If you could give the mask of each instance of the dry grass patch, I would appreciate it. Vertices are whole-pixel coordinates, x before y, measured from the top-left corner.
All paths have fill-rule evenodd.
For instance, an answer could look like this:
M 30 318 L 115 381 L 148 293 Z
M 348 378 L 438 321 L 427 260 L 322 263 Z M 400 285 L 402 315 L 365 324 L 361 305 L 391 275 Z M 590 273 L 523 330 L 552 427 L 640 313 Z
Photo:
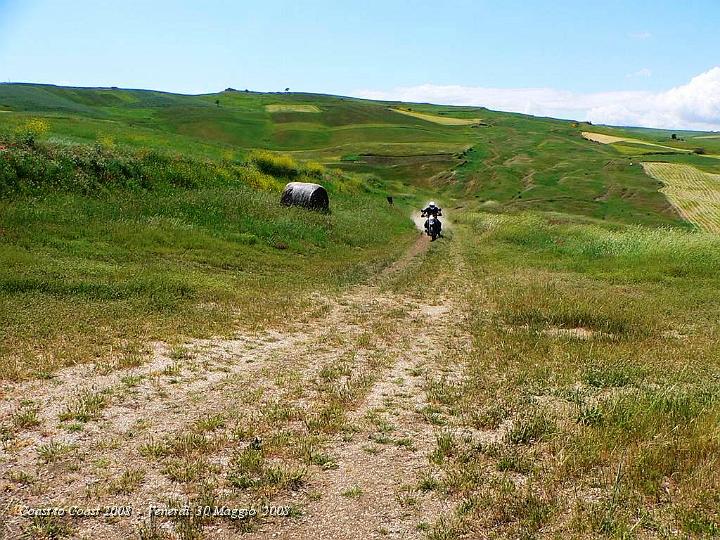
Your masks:
M 691 150 L 690 150 L 652 143 L 640 139 L 615 136 L 591 132 L 583 132 L 581 133 L 584 139 L 603 144 L 610 144 L 626 142 L 629 143 L 633 143 L 660 148 L 670 150 L 681 153 L 691 153 Z
M 438 124 L 444 125 L 459 126 L 478 125 L 482 120 L 478 118 L 457 118 L 424 113 L 404 109 L 392 108 L 391 110 L 398 113 L 417 118 Z
M 689 165 L 655 162 L 646 162 L 642 164 L 646 174 L 664 183 L 665 187 L 661 190 L 684 218 L 706 231 L 716 233 L 720 232 L 720 174 L 707 173 Z
M 312 113 L 320 113 L 321 109 L 315 105 L 305 104 L 269 104 L 265 106 L 266 111 L 272 113 L 289 112 Z

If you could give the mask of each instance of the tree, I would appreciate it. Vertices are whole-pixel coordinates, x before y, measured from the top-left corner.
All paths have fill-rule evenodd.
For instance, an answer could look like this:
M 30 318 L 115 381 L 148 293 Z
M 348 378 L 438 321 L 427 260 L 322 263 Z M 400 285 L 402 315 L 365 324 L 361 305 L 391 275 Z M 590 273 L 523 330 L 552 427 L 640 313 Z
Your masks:
M 290 88 L 288 86 L 286 89 L 285 87 L 285 92 L 289 92 Z
M 673 133 L 671 137 L 673 140 L 677 140 L 677 135 Z
M 216 106 L 219 107 L 220 107 L 220 101 L 221 100 L 217 99 L 215 101 Z

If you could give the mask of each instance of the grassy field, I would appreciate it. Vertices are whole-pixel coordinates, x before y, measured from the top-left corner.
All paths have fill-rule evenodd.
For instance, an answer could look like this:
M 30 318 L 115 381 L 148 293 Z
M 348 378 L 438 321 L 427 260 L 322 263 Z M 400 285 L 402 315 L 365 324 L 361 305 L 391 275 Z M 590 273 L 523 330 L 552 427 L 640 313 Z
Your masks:
M 264 107 L 269 112 L 273 113 L 282 112 L 297 112 L 318 113 L 322 111 L 318 107 L 314 105 L 300 104 L 271 104 Z
M 48 375 L 58 367 L 84 362 L 124 365 L 138 361 L 152 340 L 223 333 L 239 326 L 250 328 L 276 323 L 296 312 L 313 309 L 308 293 L 317 288 L 329 290 L 363 279 L 394 257 L 390 239 L 402 246 L 412 230 L 400 207 L 388 208 L 376 186 L 286 158 L 256 154 L 247 163 L 225 162 L 219 163 L 165 156 L 157 153 L 129 153 L 100 148 L 74 147 L 6 141 L 0 176 L 3 199 L 0 203 L 0 275 L 2 344 L 0 348 L 0 378 L 16 380 Z M 322 214 L 278 206 L 279 192 L 287 180 L 323 181 L 333 197 L 332 214 Z M 260 294 L 263 304 L 253 302 Z M 378 225 L 367 227 L 367 219 Z
M 146 540 L 293 537 L 520 538 L 711 538 L 720 536 L 720 275 L 720 239 L 716 219 L 720 142 L 708 133 L 609 127 L 492 111 L 482 108 L 390 103 L 322 95 L 237 91 L 191 97 L 150 91 L 2 84 L 0 88 L 0 377 L 0 488 L 9 505 L 0 505 L 0 529 L 34 538 L 97 537 Z M 175 508 L 185 505 L 285 505 L 290 515 L 241 519 L 182 516 L 91 519 L 22 517 L 13 510 L 25 506 L 124 504 L 143 509 L 150 500 Z M 289 180 L 320 182 L 331 194 L 330 214 L 279 206 L 279 190 Z M 432 244 L 414 231 L 410 213 L 429 198 L 438 200 L 450 221 L 444 238 Z
M 720 239 L 714 235 L 638 227 L 610 228 L 602 225 L 577 223 L 572 217 L 529 214 L 502 216 L 475 213 L 462 215 L 460 242 L 467 282 L 468 324 L 474 346 L 471 353 L 459 352 L 446 359 L 451 375 L 428 380 L 428 389 L 440 424 L 435 452 L 431 456 L 436 489 L 459 499 L 457 510 L 434 523 L 430 538 L 474 537 L 490 530 L 499 537 L 554 537 L 565 532 L 578 537 L 640 538 L 713 537 L 720 533 L 718 468 L 720 412 L 718 345 L 720 306 L 717 271 Z

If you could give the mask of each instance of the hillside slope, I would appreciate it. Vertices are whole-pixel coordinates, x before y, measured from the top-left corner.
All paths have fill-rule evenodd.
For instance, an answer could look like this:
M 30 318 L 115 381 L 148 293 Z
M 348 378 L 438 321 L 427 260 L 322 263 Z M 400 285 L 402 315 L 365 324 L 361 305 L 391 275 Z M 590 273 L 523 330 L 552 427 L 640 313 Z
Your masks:
M 51 142 L 96 142 L 139 148 L 152 148 L 217 159 L 239 159 L 254 147 L 294 154 L 297 158 L 314 160 L 348 171 L 373 174 L 386 181 L 391 192 L 402 195 L 408 185 L 446 194 L 453 199 L 474 200 L 486 209 L 533 209 L 568 212 L 603 220 L 658 225 L 680 225 L 683 220 L 660 192 L 661 183 L 644 174 L 639 159 L 684 162 L 720 172 L 720 160 L 688 153 L 700 141 L 706 154 L 720 153 L 720 141 L 707 134 L 681 133 L 681 140 L 671 139 L 670 133 L 653 130 L 629 132 L 558 120 L 495 112 L 483 108 L 398 104 L 324 95 L 293 93 L 260 93 L 230 90 L 215 94 L 191 96 L 141 90 L 81 89 L 41 85 L 5 84 L 0 85 L 0 126 L 8 130 L 20 129 L 30 118 L 47 120 Z M 582 132 L 589 130 L 661 142 L 661 147 L 597 144 L 582 138 Z

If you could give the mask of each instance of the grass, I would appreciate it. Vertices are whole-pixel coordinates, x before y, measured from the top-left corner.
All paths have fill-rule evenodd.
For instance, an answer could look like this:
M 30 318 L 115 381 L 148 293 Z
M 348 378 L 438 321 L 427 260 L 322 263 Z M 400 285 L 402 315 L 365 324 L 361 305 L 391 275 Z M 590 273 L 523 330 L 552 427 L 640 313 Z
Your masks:
M 264 489 L 265 493 L 286 489 L 297 490 L 303 485 L 306 474 L 306 470 L 302 468 L 291 468 L 280 465 L 268 463 L 262 450 L 257 450 L 249 447 L 236 452 L 232 458 L 227 471 L 227 478 L 231 486 L 239 490 L 254 489 Z
M 108 492 L 115 495 L 131 494 L 141 485 L 145 477 L 145 471 L 140 468 L 131 468 L 124 471 L 117 477 L 110 481 L 108 487 Z
M 19 429 L 28 429 L 37 426 L 40 422 L 37 414 L 39 409 L 32 407 L 22 407 L 15 411 L 15 412 L 12 416 L 12 424 Z
M 604 225 L 566 215 L 533 213 L 520 215 L 466 214 L 458 221 L 469 229 L 455 231 L 473 286 L 466 293 L 471 309 L 470 329 L 475 345 L 472 352 L 457 357 L 463 368 L 462 384 L 451 389 L 441 379 L 429 380 L 427 388 L 433 402 L 448 407 L 454 425 L 495 429 L 497 442 L 479 445 L 441 433 L 431 460 L 441 472 L 438 488 L 467 500 L 434 526 L 435 534 L 466 534 L 487 529 L 511 537 L 522 531 L 565 531 L 582 536 L 623 537 L 675 530 L 686 536 L 710 535 L 719 525 L 715 504 L 718 485 L 710 470 L 717 467 L 720 394 L 717 346 L 719 308 L 717 264 L 718 238 L 710 234 L 632 226 Z M 580 338 L 556 330 L 580 327 L 589 331 Z M 506 481 L 507 473 L 523 476 L 523 489 Z M 482 409 L 490 404 L 498 411 L 489 422 Z
M 361 497 L 363 493 L 362 488 L 356 485 L 348 488 L 344 490 L 341 494 L 344 497 L 352 499 L 356 499 Z
M 71 537 L 73 533 L 73 528 L 69 519 L 55 516 L 36 516 L 32 518 L 28 531 L 32 538 L 53 540 L 62 538 Z
M 140 365 L 148 341 L 170 341 L 169 377 L 197 375 L 187 364 L 197 349 L 185 346 L 189 338 L 276 327 L 319 309 L 310 293 L 332 295 L 375 276 L 404 250 L 414 235 L 406 216 L 430 192 L 452 215 L 453 235 L 436 244 L 388 288 L 394 293 L 447 299 L 464 312 L 456 327 L 471 340 L 407 375 L 423 376 L 427 402 L 415 416 L 437 431 L 428 462 L 398 504 L 409 510 L 431 495 L 452 508 L 421 528 L 428 538 L 569 536 L 614 538 L 718 535 L 720 353 L 720 239 L 693 226 L 693 217 L 645 170 L 689 172 L 706 187 L 720 170 L 720 141 L 699 133 L 610 128 L 464 107 L 412 105 L 412 114 L 398 114 L 393 104 L 326 96 L 240 92 L 187 96 L 140 91 L 68 89 L 36 85 L 0 85 L 5 133 L 0 144 L 0 378 L 10 381 L 45 376 L 64 366 L 93 361 L 99 372 Z M 344 463 L 329 442 L 357 438 L 353 415 L 391 360 L 378 353 L 396 334 L 392 312 L 357 315 L 358 337 L 340 359 L 319 352 L 317 369 L 306 379 L 291 371 L 255 380 L 228 379 L 237 387 L 227 406 L 189 415 L 179 432 L 140 441 L 138 460 L 108 480 L 109 492 L 126 496 L 146 487 L 144 470 L 155 469 L 179 490 L 209 500 L 219 493 L 232 504 L 302 495 L 315 487 L 314 476 Z M 69 432 L 101 417 L 112 400 L 124 400 L 146 377 L 134 374 L 121 377 L 125 395 L 93 391 L 71 397 L 60 414 Z M 324 183 L 331 195 L 330 214 L 278 206 L 278 189 L 289 179 Z M 378 409 L 363 417 L 374 442 L 364 447 L 369 458 L 415 447 Z M 40 410 L 30 403 L 14 408 L 1 428 L 3 443 L 12 448 L 19 430 L 37 428 Z M 59 467 L 74 447 L 54 440 L 36 447 L 40 470 Z M 204 522 L 173 522 L 177 534 L 198 538 Z M 349 346 L 349 337 L 329 334 L 317 341 L 319 349 Z M 138 533 L 143 538 L 167 538 L 166 528 L 147 522 Z M 582 138 L 588 130 L 616 143 L 601 145 Z M 342 496 L 362 499 L 362 488 L 348 485 Z M 394 195 L 397 207 L 388 208 L 386 196 Z
M 521 418 L 516 421 L 513 426 L 508 432 L 506 436 L 509 443 L 514 444 L 532 444 L 547 439 L 555 431 L 555 427 L 545 414 L 541 413 L 536 413 L 525 418 Z
M 318 284 L 330 291 L 359 280 L 394 256 L 388 240 L 404 241 L 412 229 L 400 210 L 380 205 L 372 187 L 318 167 L 267 154 L 253 154 L 246 164 L 212 163 L 97 148 L 69 147 L 13 140 L 9 170 L 5 161 L 5 197 L 0 198 L 0 300 L 4 338 L 0 350 L 0 378 L 15 380 L 30 378 L 76 362 L 106 362 L 110 355 L 131 355 L 136 366 L 137 352 L 150 339 L 181 340 L 225 331 L 238 324 L 250 328 L 280 322 L 288 313 L 309 307 L 305 292 Z M 332 214 L 323 214 L 279 206 L 277 188 L 288 178 L 302 179 L 309 176 L 326 184 L 332 199 Z M 368 217 L 377 225 L 371 229 L 364 225 Z
M 293 153 L 295 157 L 383 179 L 385 190 L 400 200 L 413 200 L 421 190 L 446 190 L 450 196 L 472 203 L 515 209 L 557 210 L 628 223 L 679 224 L 679 216 L 667 207 L 656 182 L 646 176 L 634 157 L 657 158 L 645 153 L 653 148 L 678 154 L 658 157 L 719 170 L 719 160 L 688 153 L 702 145 L 708 155 L 720 152 L 720 140 L 695 138 L 706 135 L 699 132 L 677 132 L 682 140 L 673 140 L 669 131 L 593 127 L 592 132 L 636 141 L 625 154 L 611 145 L 599 145 L 583 139 L 581 133 L 590 129 L 586 124 L 494 112 L 483 108 L 422 105 L 403 106 L 413 115 L 398 114 L 397 104 L 331 96 L 289 93 L 278 94 L 230 91 L 200 96 L 185 96 L 149 91 L 106 89 L 74 89 L 41 85 L 4 84 L 0 86 L 0 107 L 8 111 L 3 116 L 4 125 L 24 136 L 40 127 L 43 137 L 56 142 L 98 144 L 106 148 L 153 150 L 218 161 L 241 161 L 255 149 Z M 647 143 L 670 148 L 655 148 Z
M 82 393 L 71 401 L 63 412 L 60 413 L 59 417 L 61 421 L 65 421 L 74 420 L 78 422 L 85 422 L 98 419 L 104 409 L 108 406 L 110 397 L 112 393 L 111 390 L 95 391 L 90 390 Z
M 40 459 L 45 463 L 53 463 L 59 461 L 64 456 L 73 450 L 73 446 L 54 440 L 37 447 L 37 452 Z

